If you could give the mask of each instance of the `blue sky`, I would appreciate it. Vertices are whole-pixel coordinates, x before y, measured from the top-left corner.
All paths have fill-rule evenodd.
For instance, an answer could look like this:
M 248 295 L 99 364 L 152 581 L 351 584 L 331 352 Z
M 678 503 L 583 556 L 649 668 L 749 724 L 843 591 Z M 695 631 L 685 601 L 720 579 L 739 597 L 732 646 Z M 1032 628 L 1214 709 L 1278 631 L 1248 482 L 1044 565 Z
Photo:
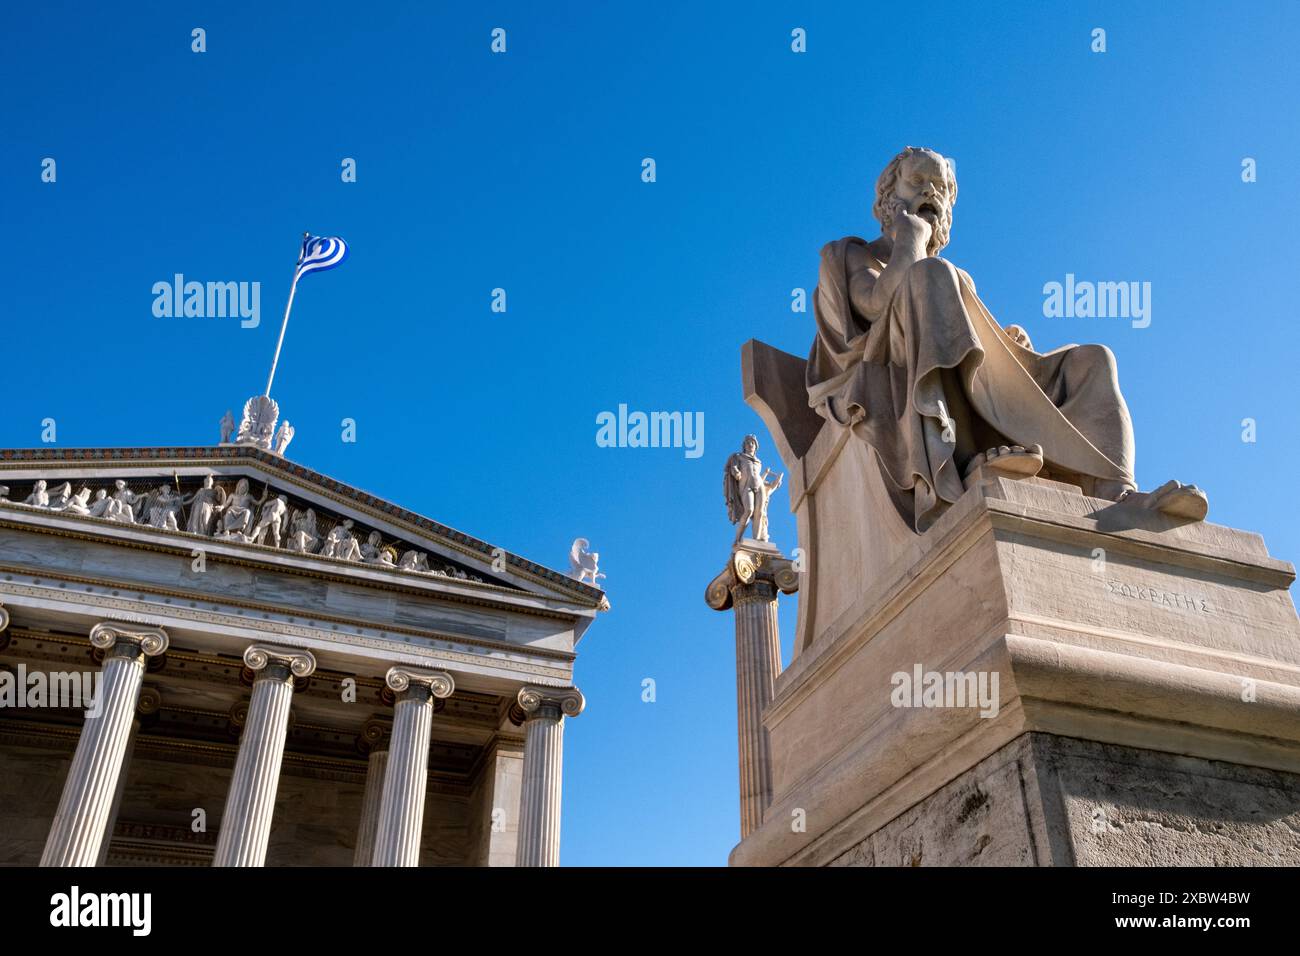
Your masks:
M 581 642 L 578 675 L 589 709 L 566 731 L 565 864 L 723 864 L 738 835 L 732 620 L 703 604 L 703 588 L 725 562 L 731 535 L 720 495 L 721 464 L 746 432 L 758 431 L 767 463 L 780 463 L 740 392 L 739 345 L 751 337 L 806 355 L 813 316 L 790 311 L 790 290 L 815 285 L 819 246 L 846 233 L 875 237 L 870 196 L 877 172 L 904 144 L 929 145 L 956 158 L 960 186 L 949 258 L 969 271 L 996 317 L 1025 325 L 1039 349 L 1095 340 L 1113 348 L 1136 427 L 1142 487 L 1176 477 L 1208 489 L 1212 521 L 1261 532 L 1275 557 L 1296 559 L 1300 538 L 1292 497 L 1299 426 L 1289 400 L 1296 351 L 1297 83 L 1295 3 L 1045 3 L 889 5 L 855 3 L 625 4 L 204 4 L 183 2 L 110 5 L 42 3 L 0 13 L 0 149 L 5 401 L 0 447 L 38 446 L 42 418 L 53 417 L 65 447 L 215 443 L 220 415 L 262 389 L 301 231 L 346 237 L 350 261 L 301 284 L 273 394 L 298 430 L 290 458 L 554 567 L 577 535 L 592 539 L 614 607 Z M 198 280 L 262 282 L 262 323 L 153 317 L 151 286 L 179 272 Z M 1152 325 L 1140 330 L 1119 319 L 1044 319 L 1042 286 L 1065 277 L 1152 283 Z M 596 416 L 619 407 L 704 413 L 705 450 L 597 448 Z M 787 550 L 797 544 L 784 490 L 773 503 L 772 536 Z M 492 28 L 507 29 L 507 53 L 489 52 Z M 788 657 L 796 603 L 781 605 Z M 357 444 L 340 441 L 342 418 L 357 420 Z M 1090 52 L 1092 28 L 1107 30 L 1107 52 Z M 191 53 L 192 28 L 206 29 L 207 53 Z M 57 160 L 57 183 L 40 182 L 43 158 Z M 1258 182 L 1240 181 L 1244 157 L 1258 161 Z M 790 51 L 793 28 L 807 30 L 807 53 Z M 657 182 L 641 182 L 642 158 L 656 159 Z M 357 182 L 340 181 L 343 158 L 356 159 Z M 507 290 L 507 313 L 489 310 L 496 287 Z M 1242 418 L 1256 419 L 1257 442 L 1242 442 Z M 654 704 L 640 699 L 645 677 L 658 685 Z

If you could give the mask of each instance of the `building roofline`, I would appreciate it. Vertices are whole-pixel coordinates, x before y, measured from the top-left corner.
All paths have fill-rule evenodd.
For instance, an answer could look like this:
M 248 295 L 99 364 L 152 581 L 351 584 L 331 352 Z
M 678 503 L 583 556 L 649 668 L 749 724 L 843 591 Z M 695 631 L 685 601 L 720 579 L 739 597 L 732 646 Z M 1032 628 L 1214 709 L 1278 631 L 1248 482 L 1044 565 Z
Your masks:
M 497 548 L 487 542 L 270 452 L 250 445 L 223 444 L 216 446 L 130 447 L 112 448 L 60 448 L 0 449 L 0 465 L 29 463 L 106 464 L 222 463 L 236 464 L 242 461 L 256 464 L 270 471 L 310 483 L 417 528 L 430 536 L 443 539 L 456 549 L 468 550 L 490 564 Z M 606 602 L 603 590 L 578 581 L 561 572 L 501 548 L 508 566 L 597 608 Z

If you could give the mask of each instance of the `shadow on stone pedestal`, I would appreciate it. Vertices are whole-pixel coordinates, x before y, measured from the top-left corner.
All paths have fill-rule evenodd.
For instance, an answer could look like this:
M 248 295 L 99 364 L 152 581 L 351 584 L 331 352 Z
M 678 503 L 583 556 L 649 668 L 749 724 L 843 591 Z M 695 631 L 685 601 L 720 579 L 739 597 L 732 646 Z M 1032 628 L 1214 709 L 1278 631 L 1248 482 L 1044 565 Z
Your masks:
M 795 654 L 762 714 L 771 747 L 772 801 L 760 825 L 733 850 L 732 865 L 881 865 L 1300 864 L 1300 627 L 1289 592 L 1295 569 L 1270 557 L 1259 535 L 1201 522 L 1187 523 L 1085 496 L 1074 486 L 1038 479 L 978 479 L 928 532 L 918 536 L 899 518 L 869 448 L 786 397 L 802 387 L 802 361 L 753 341 L 744 350 L 746 400 L 763 416 L 790 472 L 789 489 L 807 569 L 801 577 Z

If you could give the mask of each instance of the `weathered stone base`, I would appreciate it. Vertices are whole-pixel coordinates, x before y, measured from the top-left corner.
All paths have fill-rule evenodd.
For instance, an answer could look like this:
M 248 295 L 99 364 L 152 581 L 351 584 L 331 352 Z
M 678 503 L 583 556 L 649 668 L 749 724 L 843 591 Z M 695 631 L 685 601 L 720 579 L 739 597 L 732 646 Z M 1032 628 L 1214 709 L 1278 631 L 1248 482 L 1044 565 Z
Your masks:
M 831 866 L 1184 866 L 1300 865 L 1300 775 L 1040 733 L 1022 735 L 864 839 L 858 841 L 832 860 Z

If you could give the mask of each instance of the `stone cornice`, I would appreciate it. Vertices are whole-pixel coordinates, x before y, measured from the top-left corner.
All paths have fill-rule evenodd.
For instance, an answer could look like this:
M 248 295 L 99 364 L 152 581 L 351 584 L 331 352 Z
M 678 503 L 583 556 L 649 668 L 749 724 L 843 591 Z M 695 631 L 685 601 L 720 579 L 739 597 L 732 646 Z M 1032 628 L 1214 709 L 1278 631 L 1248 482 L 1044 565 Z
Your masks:
M 570 663 L 576 659 L 576 652 L 528 646 L 436 631 L 422 630 L 398 624 L 383 622 L 360 622 L 375 630 L 418 637 L 426 640 L 461 644 L 513 654 L 525 654 Z M 108 591 L 138 592 L 195 602 L 197 597 L 193 592 L 102 577 L 91 578 L 61 573 L 46 573 L 35 575 L 32 568 L 0 564 L 0 575 L 19 575 L 93 587 Z M 263 614 L 273 614 L 356 628 L 358 619 L 321 612 L 292 614 L 283 607 L 268 603 L 261 603 L 224 595 L 202 595 L 201 603 L 215 606 L 239 608 Z M 174 605 L 165 604 L 159 612 L 168 613 Z M 0 589 L 12 582 L 0 581 Z
M 360 635 L 326 631 L 322 628 L 170 605 L 157 605 L 142 601 L 92 593 L 96 608 L 123 611 L 154 619 L 165 618 L 186 622 L 218 624 L 334 644 L 341 648 L 356 647 L 380 650 L 390 654 L 397 650 L 442 663 L 458 663 L 494 667 L 521 675 L 531 675 L 530 680 L 541 682 L 548 678 L 558 681 L 563 680 L 556 671 L 563 672 L 574 655 L 565 655 L 566 661 L 553 667 L 484 655 L 473 655 L 445 648 L 398 642 Z M 0 581 L 0 593 L 22 595 L 69 604 L 88 596 L 63 589 Z M 418 634 L 431 641 L 488 647 L 487 642 L 466 640 L 459 637 L 403 630 L 404 633 Z M 517 655 L 530 655 L 535 653 L 532 649 L 518 645 L 497 644 L 491 648 Z M 382 630 L 397 633 L 399 629 L 385 626 Z M 137 590 L 128 586 L 121 590 Z
M 375 517 L 405 525 L 413 532 L 436 541 L 443 546 L 491 565 L 495 548 L 486 542 L 253 446 L 181 447 L 165 448 L 68 449 L 64 448 L 0 449 L 0 467 L 9 466 L 30 470 L 56 463 L 117 467 L 149 464 L 162 466 L 213 465 L 235 466 L 253 463 L 280 479 L 323 495 L 350 509 L 357 509 Z M 550 589 L 560 591 L 594 607 L 599 607 L 604 597 L 602 590 L 577 581 L 560 572 L 501 549 L 507 567 L 520 576 Z
M 271 550 L 258 545 L 231 544 L 186 533 L 124 525 L 96 518 L 68 516 L 72 520 L 106 526 L 100 534 L 94 529 L 74 530 L 40 521 L 9 520 L 12 514 L 0 507 L 0 528 L 8 528 L 190 558 L 194 549 L 193 542 L 203 541 L 206 560 L 237 566 L 273 570 L 319 580 L 340 582 L 400 593 L 428 597 L 433 594 L 440 600 L 569 621 L 574 616 L 559 609 L 534 607 L 518 603 L 519 599 L 545 597 L 532 592 L 446 578 L 435 578 L 387 568 L 383 578 L 371 577 L 360 581 L 342 568 L 320 568 L 321 564 L 335 565 L 343 563 L 315 555 L 285 556 L 285 552 L 272 552 L 282 559 L 273 561 L 243 551 L 264 552 Z M 148 533 L 149 538 L 110 534 L 109 529 L 131 528 Z M 173 545 L 162 541 L 179 535 L 187 540 Z M 440 583 L 452 583 L 452 588 L 443 587 L 430 591 Z M 417 587 L 412 579 L 418 579 L 426 588 Z M 470 585 L 463 589 L 453 589 L 461 585 Z

